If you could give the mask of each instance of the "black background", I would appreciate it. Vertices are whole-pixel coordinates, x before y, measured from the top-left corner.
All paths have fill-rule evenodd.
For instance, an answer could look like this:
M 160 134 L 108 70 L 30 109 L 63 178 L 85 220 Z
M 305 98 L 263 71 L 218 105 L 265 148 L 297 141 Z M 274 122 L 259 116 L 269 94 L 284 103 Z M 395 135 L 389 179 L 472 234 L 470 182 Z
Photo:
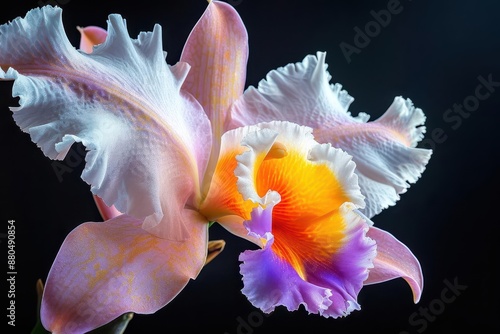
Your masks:
M 443 118 L 447 109 L 473 99 L 480 76 L 500 83 L 500 4 L 496 1 L 400 1 L 400 13 L 392 15 L 390 23 L 372 35 L 369 42 L 347 61 L 339 45 L 343 42 L 354 46 L 355 27 L 362 29 L 374 18 L 370 12 L 386 9 L 389 1 L 260 1 L 232 1 L 248 28 L 250 49 L 247 84 L 255 85 L 271 70 L 291 62 L 300 61 L 308 54 L 326 50 L 332 82 L 340 82 L 355 99 L 350 109 L 355 114 L 365 110 L 375 119 L 383 113 L 397 95 L 408 97 L 425 112 L 427 130 L 425 147 L 434 147 L 434 153 L 421 179 L 408 190 L 397 204 L 374 218 L 376 225 L 391 232 L 408 246 L 421 261 L 426 285 L 419 305 L 413 304 L 410 289 L 402 279 L 365 287 L 359 296 L 362 309 L 343 319 L 325 319 L 302 310 L 290 312 L 280 308 L 266 318 L 241 295 L 238 254 L 252 245 L 233 236 L 216 226 L 211 228 L 211 239 L 224 238 L 227 242 L 227 248 L 168 305 L 153 315 L 135 315 L 126 333 L 366 333 L 453 333 L 462 330 L 487 333 L 500 328 L 497 281 L 499 216 L 497 212 L 500 186 L 498 150 L 500 86 L 467 117 L 457 117 L 452 121 Z M 64 237 L 79 223 L 101 220 L 86 185 L 79 177 L 84 163 L 65 161 L 74 171 L 63 174 L 61 183 L 50 161 L 14 123 L 8 107 L 17 104 L 10 96 L 11 83 L 0 84 L 0 114 L 2 201 L 0 233 L 7 233 L 7 220 L 14 219 L 16 228 L 16 326 L 12 333 L 29 333 L 36 319 L 35 280 L 45 277 Z M 125 17 L 132 37 L 158 23 L 162 25 L 168 64 L 178 61 L 185 39 L 207 5 L 205 0 L 165 1 L 160 5 L 151 1 L 106 1 L 60 0 L 64 23 L 70 40 L 76 47 L 80 38 L 75 26 L 98 25 L 105 27 L 108 13 L 120 13 Z M 34 1 L 4 2 L 0 14 L 2 24 L 43 3 Z M 467 287 L 456 296 L 447 289 L 446 281 Z M 0 292 L 4 313 L 8 302 L 6 289 Z M 429 316 L 419 315 L 426 308 Z

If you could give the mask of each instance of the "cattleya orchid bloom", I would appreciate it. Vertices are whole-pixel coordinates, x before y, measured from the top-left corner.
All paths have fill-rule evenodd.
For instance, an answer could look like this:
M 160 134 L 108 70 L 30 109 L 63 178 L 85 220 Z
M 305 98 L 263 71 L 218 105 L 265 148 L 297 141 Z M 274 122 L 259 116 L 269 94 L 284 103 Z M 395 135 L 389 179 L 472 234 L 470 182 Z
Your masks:
M 80 142 L 88 149 L 82 179 L 87 182 L 106 221 L 80 224 L 65 239 L 49 273 L 43 295 L 40 315 L 45 328 L 54 333 L 82 333 L 98 327 L 127 312 L 153 313 L 171 301 L 191 279 L 196 278 L 206 261 L 209 222 L 216 221 L 229 231 L 255 243 L 261 249 L 244 251 L 240 256 L 245 295 L 256 306 L 269 313 L 280 304 L 293 311 L 303 304 L 307 311 L 329 317 L 345 316 L 359 307 L 357 296 L 363 286 L 403 276 L 409 283 L 416 303 L 424 286 L 420 265 L 409 249 L 390 234 L 373 226 L 369 218 L 391 204 L 420 176 L 431 153 L 415 147 L 424 132 L 422 111 L 398 97 L 383 117 L 369 124 L 364 113 L 353 119 L 347 110 L 352 99 L 338 84 L 330 86 L 323 53 L 306 57 L 303 61 L 271 72 L 257 87 L 244 90 L 248 49 L 247 32 L 236 10 L 224 2 L 211 1 L 185 43 L 180 62 L 172 66 L 166 65 L 160 26 L 131 40 L 124 21 L 117 13 L 109 16 L 107 32 L 97 27 L 78 28 L 83 33 L 79 51 L 65 38 L 60 8 L 45 6 L 0 27 L 0 79 L 13 80 L 13 96 L 19 96 L 19 107 L 12 107 L 14 120 L 51 159 L 63 159 L 73 143 Z

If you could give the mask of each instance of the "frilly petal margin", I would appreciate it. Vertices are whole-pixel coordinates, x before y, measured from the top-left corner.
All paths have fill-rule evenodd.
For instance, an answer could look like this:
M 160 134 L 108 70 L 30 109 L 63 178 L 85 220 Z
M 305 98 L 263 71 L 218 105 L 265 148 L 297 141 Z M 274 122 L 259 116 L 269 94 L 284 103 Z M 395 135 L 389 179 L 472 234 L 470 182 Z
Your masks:
M 93 26 L 89 26 L 85 27 L 77 27 L 81 35 L 80 44 L 80 50 L 81 50 L 87 53 L 92 53 L 95 46 L 103 43 L 107 36 L 107 31 L 101 27 Z M 93 197 L 99 212 L 104 221 L 114 218 L 122 214 L 114 205 L 109 206 L 105 204 L 102 198 L 94 194 Z
M 412 290 L 414 303 L 418 303 L 422 293 L 424 282 L 422 271 L 419 261 L 406 245 L 402 243 L 389 233 L 378 228 L 372 227 L 367 234 L 371 238 L 377 242 L 377 255 L 373 262 L 375 267 L 370 270 L 368 278 L 363 284 L 368 285 L 384 282 L 393 279 L 401 277 L 406 280 Z
M 266 248 L 255 251 L 246 251 L 240 254 L 239 260 L 243 262 L 240 266 L 240 273 L 242 274 L 244 287 L 242 292 L 254 306 L 266 313 L 274 311 L 275 307 L 283 305 L 290 311 L 297 310 L 301 304 L 305 306 L 306 310 L 311 313 L 320 314 L 333 303 L 328 299 L 332 294 L 330 289 L 314 285 L 301 279 L 297 273 L 287 262 L 280 259 L 272 252 L 271 247 L 273 243 L 272 235 L 267 235 Z
M 261 165 L 264 160 L 280 159 L 291 153 L 301 156 L 310 163 L 309 168 L 313 165 L 325 165 L 338 180 L 342 184 L 341 189 L 324 189 L 324 187 L 318 187 L 318 189 L 325 192 L 321 195 L 332 195 L 338 191 L 340 201 L 348 201 L 360 208 L 364 207 L 364 198 L 357 183 L 358 177 L 354 173 L 355 165 L 352 161 L 350 155 L 328 144 L 319 144 L 314 138 L 311 128 L 286 121 L 274 121 L 260 123 L 248 128 L 255 131 L 249 131 L 240 144 L 250 149 L 237 156 L 238 164 L 234 172 L 238 178 L 237 187 L 244 198 L 264 206 L 265 199 L 258 194 L 256 181 L 254 177 L 258 172 Z M 316 185 L 316 179 L 306 180 Z M 338 203 L 332 203 L 328 210 L 332 209 Z M 273 193 L 276 189 L 268 189 Z M 267 190 L 265 196 L 270 196 Z M 306 201 L 311 199 L 306 197 Z
M 43 295 L 41 307 L 41 320 L 45 328 L 55 334 L 67 334 L 87 332 L 109 322 L 125 312 L 144 314 L 154 313 L 172 300 L 190 280 L 196 278 L 205 263 L 208 240 L 208 224 L 198 213 L 191 211 L 185 214 L 189 216 L 192 237 L 187 241 L 179 242 L 157 238 L 141 228 L 142 221 L 123 215 L 103 223 L 85 223 L 77 227 L 67 236 L 60 249 L 49 273 Z
M 270 231 L 260 236 L 256 231 L 272 225 L 272 211 L 275 204 L 271 204 L 266 209 L 258 208 L 252 212 L 252 220 L 246 224 L 250 234 L 265 240 L 263 249 L 253 251 L 248 250 L 240 254 L 239 260 L 243 262 L 240 267 L 244 285 L 242 292 L 254 306 L 259 308 L 266 313 L 272 312 L 276 306 L 284 306 L 290 311 L 297 310 L 302 304 L 308 312 L 334 318 L 345 316 L 360 308 L 357 297 L 370 268 L 376 252 L 376 247 L 374 241 L 366 237 L 368 226 L 361 218 L 354 213 L 352 205 L 344 205 L 340 210 L 351 220 L 348 235 L 349 240 L 339 253 L 334 256 L 329 267 L 313 265 L 308 268 L 309 279 L 305 280 L 301 278 L 292 266 L 273 251 L 272 246 L 275 240 Z
M 18 96 L 20 107 L 11 108 L 15 122 L 41 149 L 50 159 L 64 159 L 74 142 L 81 142 L 87 150 L 85 167 L 81 178 L 91 185 L 92 193 L 100 197 L 108 206 L 115 205 L 118 210 L 144 221 L 143 227 L 155 235 L 173 240 L 186 240 L 190 235 L 183 223 L 174 219 L 185 206 L 196 206 L 200 193 L 200 184 L 210 155 L 211 135 L 210 123 L 200 104 L 190 95 L 181 91 L 182 84 L 189 71 L 189 65 L 182 63 L 168 67 L 163 50 L 161 27 L 156 24 L 152 32 L 140 33 L 137 39 L 130 39 L 124 18 L 116 14 L 109 15 L 107 38 L 89 54 L 77 50 L 69 43 L 62 24 L 62 8 L 46 6 L 29 11 L 25 18 L 18 18 L 0 27 L 0 79 L 14 79 L 13 96 Z
M 422 110 L 414 107 L 412 101 L 398 96 L 384 114 L 373 122 L 368 122 L 369 115 L 362 112 L 353 118 L 348 108 L 354 99 L 338 83 L 330 84 L 331 75 L 327 71 L 328 66 L 325 62 L 326 53 L 320 51 L 315 55 L 307 55 L 302 62 L 292 63 L 269 72 L 265 79 L 260 81 L 257 88 L 250 86 L 234 104 L 230 113 L 231 119 L 228 129 L 274 120 L 290 121 L 313 128 L 316 140 L 321 143 L 329 143 L 344 150 L 353 156 L 362 192 L 366 197 L 366 207 L 362 210 L 365 215 L 372 217 L 395 203 L 411 184 L 416 182 L 423 172 L 433 151 L 416 147 L 425 133 L 425 116 Z
M 363 196 L 357 183 L 354 164 L 348 154 L 327 144 L 319 144 L 314 140 L 310 128 L 292 123 L 276 121 L 256 124 L 241 142 L 248 149 L 236 157 L 238 164 L 234 172 L 238 178 L 237 187 L 243 198 L 258 204 L 244 224 L 250 236 L 260 241 L 261 250 L 243 252 L 240 256 L 244 287 L 242 291 L 254 305 L 269 313 L 280 304 L 292 311 L 303 305 L 308 312 L 334 318 L 344 316 L 359 308 L 357 297 L 367 277 L 376 253 L 375 242 L 366 236 L 371 221 L 366 221 L 354 211 L 364 207 Z

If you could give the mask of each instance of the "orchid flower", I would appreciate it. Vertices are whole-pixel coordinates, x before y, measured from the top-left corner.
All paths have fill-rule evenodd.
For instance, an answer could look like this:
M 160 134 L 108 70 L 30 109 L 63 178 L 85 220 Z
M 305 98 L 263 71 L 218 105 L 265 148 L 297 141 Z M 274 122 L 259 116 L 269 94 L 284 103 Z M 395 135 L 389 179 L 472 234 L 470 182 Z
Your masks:
M 41 305 L 41 317 L 44 327 L 54 333 L 81 333 L 94 329 L 127 312 L 150 314 L 168 304 L 201 270 L 206 260 L 209 222 L 216 221 L 231 232 L 255 243 L 261 249 L 246 251 L 240 255 L 245 294 L 254 305 L 269 313 L 280 304 L 293 311 L 303 304 L 307 311 L 329 317 L 341 317 L 360 307 L 356 299 L 363 285 L 400 277 L 407 279 L 417 303 L 424 285 L 420 265 L 410 250 L 392 235 L 373 226 L 369 218 L 407 188 L 406 180 L 415 181 L 422 171 L 431 153 L 414 148 L 423 133 L 423 112 L 399 100 L 386 117 L 374 125 L 351 118 L 347 111 L 350 98 L 338 85 L 331 87 L 321 53 L 306 58 L 304 62 L 273 71 L 257 90 L 250 88 L 244 92 L 248 47 L 247 32 L 236 10 L 226 3 L 212 0 L 189 36 L 179 62 L 172 66 L 165 64 L 160 25 L 132 40 L 128 35 L 124 18 L 116 14 L 109 15 L 107 32 L 96 27 L 82 28 L 81 51 L 71 46 L 64 33 L 61 9 L 49 6 L 32 10 L 25 16 L 0 27 L 0 79 L 13 80 L 13 96 L 19 96 L 19 107 L 11 107 L 14 119 L 50 159 L 63 159 L 73 143 L 80 142 L 88 149 L 82 179 L 87 182 L 106 221 L 82 223 L 67 236 L 48 275 Z
M 416 147 L 425 132 L 425 116 L 421 109 L 414 107 L 411 100 L 397 96 L 386 112 L 374 122 L 368 122 L 369 114 L 359 113 L 357 117 L 352 117 L 348 109 L 353 99 L 338 83 L 330 84 L 331 76 L 328 72 L 324 52 L 319 52 L 315 55 L 307 55 L 302 62 L 291 64 L 270 72 L 256 87 L 250 86 L 232 106 L 225 129 L 230 129 L 245 125 L 274 120 L 286 120 L 311 127 L 316 140 L 322 143 L 329 143 L 351 155 L 356 165 L 355 173 L 366 205 L 357 212 L 368 222 L 374 216 L 389 206 L 394 205 L 403 193 L 420 177 L 433 151 Z M 375 227 L 371 226 L 367 233 L 368 237 L 377 242 L 377 254 L 364 284 L 379 283 L 402 276 L 412 288 L 415 304 L 419 301 L 423 286 L 423 279 L 420 264 L 408 248 L 389 233 Z M 282 275 L 259 266 L 259 262 L 264 262 L 269 258 L 279 258 L 279 251 L 272 254 L 266 249 L 262 252 L 248 251 L 241 255 L 245 287 L 243 291 L 257 306 L 271 311 L 275 306 L 266 304 L 265 294 L 269 292 L 261 278 L 270 275 Z M 303 245 L 295 246 L 301 236 L 291 240 L 283 249 L 294 249 Z M 272 220 L 282 222 L 280 214 L 272 214 Z M 310 254 L 305 253 L 302 261 L 307 264 L 308 255 L 314 258 L 314 253 Z M 353 299 L 348 308 L 358 308 Z M 298 274 L 305 268 L 298 270 L 292 261 L 292 266 Z M 256 275 L 256 268 L 260 268 L 264 271 Z M 302 253 L 303 249 L 289 252 Z M 269 227 L 265 232 L 271 232 Z M 317 264 L 311 266 L 316 269 Z M 349 298 L 343 299 L 349 302 Z

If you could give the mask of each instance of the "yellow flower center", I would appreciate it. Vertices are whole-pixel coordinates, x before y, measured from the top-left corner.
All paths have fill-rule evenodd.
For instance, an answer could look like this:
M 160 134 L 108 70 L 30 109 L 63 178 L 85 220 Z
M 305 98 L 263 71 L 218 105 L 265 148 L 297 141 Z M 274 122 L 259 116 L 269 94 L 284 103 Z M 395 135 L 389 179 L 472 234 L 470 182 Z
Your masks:
M 330 259 L 342 244 L 344 225 L 342 217 L 338 212 L 339 206 L 348 200 L 337 178 L 326 164 L 321 164 L 307 160 L 304 156 L 294 151 L 289 151 L 280 159 L 265 159 L 258 169 L 255 179 L 257 193 L 263 197 L 269 189 L 279 192 L 282 201 L 274 207 L 272 216 L 273 220 L 272 231 L 275 238 L 272 248 L 277 255 L 292 265 L 300 276 L 305 280 L 306 274 L 304 266 L 307 262 L 319 265 Z

